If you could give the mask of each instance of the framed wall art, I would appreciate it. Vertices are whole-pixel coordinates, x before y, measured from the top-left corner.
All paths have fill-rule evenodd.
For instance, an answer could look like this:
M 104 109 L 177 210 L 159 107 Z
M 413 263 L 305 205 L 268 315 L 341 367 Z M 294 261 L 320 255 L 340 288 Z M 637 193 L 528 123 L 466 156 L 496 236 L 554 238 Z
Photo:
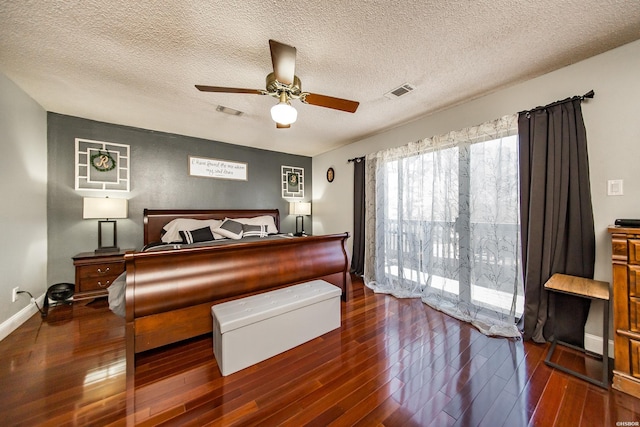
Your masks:
M 302 168 L 290 166 L 281 166 L 282 186 L 282 198 L 304 198 L 304 169 Z
M 75 190 L 120 191 L 126 192 L 130 191 L 130 145 L 76 138 L 75 143 Z

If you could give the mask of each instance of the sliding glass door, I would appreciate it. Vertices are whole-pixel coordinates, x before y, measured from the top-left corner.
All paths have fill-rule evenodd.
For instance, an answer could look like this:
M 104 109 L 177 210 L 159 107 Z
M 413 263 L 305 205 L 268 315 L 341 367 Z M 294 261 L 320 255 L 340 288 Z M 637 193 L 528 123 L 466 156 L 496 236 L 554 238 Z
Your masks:
M 375 261 L 365 272 L 366 282 L 376 291 L 390 293 L 400 297 L 421 297 L 424 302 L 459 318 L 478 323 L 481 330 L 502 335 L 515 335 L 515 317 L 520 316 L 523 308 L 519 247 L 518 180 L 517 137 L 513 128 L 493 133 L 465 131 L 411 144 L 403 149 L 380 153 L 374 156 L 369 170 L 375 201 L 366 220 L 375 222 L 370 231 L 375 235 L 369 252 Z M 500 331 L 504 325 L 509 333 Z

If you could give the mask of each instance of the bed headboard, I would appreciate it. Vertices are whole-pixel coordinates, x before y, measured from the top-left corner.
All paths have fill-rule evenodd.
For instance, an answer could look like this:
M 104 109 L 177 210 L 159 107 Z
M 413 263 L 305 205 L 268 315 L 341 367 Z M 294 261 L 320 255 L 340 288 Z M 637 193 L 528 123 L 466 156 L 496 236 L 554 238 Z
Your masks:
M 144 244 L 161 241 L 162 227 L 174 219 L 180 218 L 201 219 L 218 219 L 223 220 L 226 218 L 247 218 L 266 215 L 274 216 L 275 226 L 280 230 L 279 209 L 248 209 L 226 210 L 178 210 L 156 209 L 144 209 Z

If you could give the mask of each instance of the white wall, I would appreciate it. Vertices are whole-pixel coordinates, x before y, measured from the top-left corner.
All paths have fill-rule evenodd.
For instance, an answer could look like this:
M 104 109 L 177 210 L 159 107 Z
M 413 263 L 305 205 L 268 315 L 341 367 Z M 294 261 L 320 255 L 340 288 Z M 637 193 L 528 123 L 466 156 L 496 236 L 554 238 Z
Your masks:
M 583 113 L 587 131 L 592 197 L 595 221 L 596 243 L 595 279 L 611 282 L 611 245 L 607 227 L 617 218 L 640 218 L 640 93 L 640 40 L 605 53 L 517 85 L 497 91 L 486 96 L 420 119 L 411 123 L 318 156 L 313 158 L 314 189 L 313 194 L 314 234 L 353 231 L 353 166 L 347 163 L 347 159 L 368 154 L 386 148 L 403 145 L 412 141 L 482 123 L 499 117 L 584 93 L 593 88 L 596 97 L 583 103 Z M 586 329 L 587 334 L 601 336 L 602 306 L 594 304 Z M 608 179 L 624 179 L 624 196 L 606 196 L 606 186 Z M 327 167 L 335 168 L 335 181 L 329 184 L 325 178 Z M 399 99 L 387 102 L 403 102 Z
M 0 159 L 0 230 L 3 240 L 0 257 L 0 340 L 16 327 L 25 319 L 16 319 L 21 316 L 29 316 L 35 312 L 27 294 L 21 294 L 15 303 L 11 302 L 12 288 L 17 286 L 32 293 L 36 298 L 42 296 L 46 289 L 47 243 L 47 138 L 46 113 L 44 109 L 4 75 L 0 72 L 0 145 L 2 149 Z

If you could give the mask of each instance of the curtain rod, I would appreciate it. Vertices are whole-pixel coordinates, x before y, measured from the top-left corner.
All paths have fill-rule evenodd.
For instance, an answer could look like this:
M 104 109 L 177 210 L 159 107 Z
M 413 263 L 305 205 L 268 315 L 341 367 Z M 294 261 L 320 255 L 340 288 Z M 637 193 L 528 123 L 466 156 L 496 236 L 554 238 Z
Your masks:
M 595 92 L 591 90 L 581 96 L 576 96 L 562 100 L 557 101 L 552 103 L 545 106 L 541 106 L 528 110 L 524 110 L 519 112 L 518 114 L 529 114 L 536 111 L 544 110 L 544 109 L 574 100 L 579 99 L 579 100 L 590 99 L 594 98 Z
M 350 159 L 348 159 L 348 163 L 355 162 L 359 162 L 365 158 L 365 156 L 360 156 L 362 157 L 357 157 Z

